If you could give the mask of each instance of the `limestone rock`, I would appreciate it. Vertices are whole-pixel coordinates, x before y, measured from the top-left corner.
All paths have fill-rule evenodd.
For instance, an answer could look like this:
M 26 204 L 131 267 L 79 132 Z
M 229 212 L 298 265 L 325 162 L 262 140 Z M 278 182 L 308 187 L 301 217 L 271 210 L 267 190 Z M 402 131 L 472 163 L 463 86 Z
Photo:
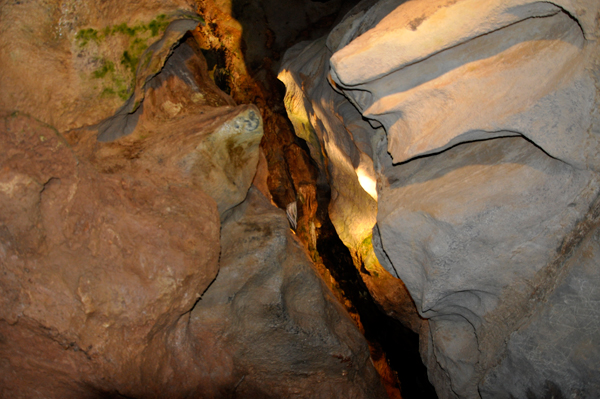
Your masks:
M 100 146 L 91 134 L 82 131 L 70 135 L 72 142 L 77 144 L 83 156 L 93 158 L 96 165 L 104 171 L 129 170 L 134 173 L 140 170 L 146 170 L 161 176 L 168 175 L 185 176 L 188 183 L 199 187 L 216 201 L 220 215 L 243 201 L 256 173 L 259 155 L 259 146 L 263 133 L 262 120 L 256 106 L 236 106 L 232 99 L 218 89 L 208 76 L 206 63 L 192 38 L 177 47 L 162 69 L 145 86 L 146 95 L 142 104 L 134 114 L 123 113 L 125 124 L 130 123 L 128 135 L 122 136 L 122 120 L 111 118 L 99 127 L 100 135 L 105 134 L 118 140 Z
M 461 145 L 435 156 L 418 159 L 400 167 L 392 167 L 384 174 L 387 179 L 380 191 L 378 222 L 383 247 L 378 256 L 388 258 L 394 270 L 407 286 L 421 315 L 429 319 L 434 356 L 453 382 L 443 389 L 463 397 L 477 396 L 478 367 L 485 368 L 489 360 L 503 351 L 501 337 L 507 337 L 526 314 L 526 308 L 535 287 L 539 288 L 535 279 L 555 258 L 565 236 L 575 229 L 579 218 L 586 213 L 598 190 L 598 177 L 589 171 L 577 170 L 562 162 L 551 158 L 523 138 L 503 138 Z
M 101 122 L 98 127 L 99 132 L 98 137 L 98 141 L 112 141 L 129 134 L 134 130 L 139 114 L 138 110 L 143 110 L 140 107 L 145 97 L 146 89 L 146 84 L 153 79 L 155 75 L 161 72 L 165 63 L 173 50 L 173 48 L 187 32 L 194 29 L 198 23 L 193 20 L 187 20 L 177 20 L 168 25 L 161 39 L 155 42 L 141 54 L 140 58 L 141 62 L 135 67 L 132 65 L 130 69 L 135 72 L 134 81 L 130 90 L 133 92 L 125 104 L 116 111 L 115 115 Z M 122 62 L 129 60 L 124 53 Z M 171 57 L 171 64 L 175 60 Z M 139 60 L 130 60 L 133 62 Z
M 592 122 L 593 104 L 596 91 L 593 77 L 589 70 L 598 47 L 584 37 L 596 35 L 599 27 L 576 20 L 560 8 L 571 10 L 568 4 L 537 3 L 528 1 L 494 2 L 461 1 L 456 3 L 437 1 L 426 5 L 422 2 L 412 2 L 402 5 L 332 56 L 331 61 L 333 81 L 353 102 L 365 117 L 384 126 L 388 135 L 388 149 L 396 164 L 418 156 L 439 152 L 462 142 L 517 134 L 527 137 L 553 156 L 580 167 L 598 167 L 597 154 L 600 150 L 597 137 L 589 136 L 587 128 Z M 585 5 L 590 15 L 598 12 L 598 3 L 591 1 Z
M 262 121 L 258 109 L 252 106 L 238 113 L 235 117 L 221 126 L 196 147 L 196 151 L 188 156 L 182 161 L 194 180 L 217 202 L 220 214 L 243 201 L 256 173 L 259 156 L 259 145 L 263 134 L 262 129 Z
M 600 184 L 599 44 L 598 3 L 591 1 L 557 1 L 544 3 L 525 1 L 386 1 L 361 1 L 326 38 L 296 46 L 288 51 L 280 76 L 289 90 L 286 105 L 298 135 L 306 139 L 318 164 L 327 171 L 332 186 L 357 203 L 355 179 L 359 180 L 358 159 L 371 160 L 376 183 L 377 217 L 371 244 L 382 266 L 404 282 L 426 324 L 420 325 L 421 353 L 440 398 L 542 397 L 553 394 L 567 397 L 598 396 L 598 387 L 592 380 L 600 360 L 593 348 L 596 338 L 587 327 L 595 329 L 599 312 L 586 306 L 596 294 L 583 277 L 598 272 L 597 247 L 593 244 L 598 221 L 597 202 Z M 356 216 L 333 220 L 342 235 L 373 212 L 364 206 L 345 211 Z M 389 294 L 376 296 L 389 312 L 400 301 Z M 380 284 L 367 285 L 374 293 L 387 290 Z M 331 171 L 350 165 L 341 176 Z M 560 324 L 569 318 L 575 329 Z M 357 244 L 345 238 L 346 246 L 357 248 Z M 346 101 L 332 94 L 334 90 L 346 97 Z
M 332 89 L 327 80 L 328 70 L 327 61 L 331 53 L 324 38 L 311 43 L 301 43 L 291 48 L 286 54 L 279 77 L 286 85 L 286 109 L 298 136 L 306 140 L 313 158 L 327 177 L 332 193 L 329 208 L 329 215 L 338 235 L 351 251 L 355 264 L 372 295 L 388 314 L 399 316 L 405 324 L 418 331 L 421 323 L 413 304 L 403 284 L 393 277 L 380 263 L 375 255 L 373 245 L 378 243 L 372 236 L 376 221 L 377 209 L 376 177 L 373 158 L 375 150 L 384 135 L 383 128 L 375 133 L 347 99 Z
M 376 212 L 373 189 L 370 195 L 361 185 L 359 174 L 367 181 L 373 181 L 374 174 L 369 140 L 360 147 L 360 140 L 353 141 L 353 131 L 345 127 L 338 114 L 353 110 L 345 108 L 350 105 L 344 97 L 330 89 L 327 83 L 327 69 L 323 66 L 328 54 L 323 39 L 310 44 L 302 43 L 294 47 L 286 54 L 279 77 L 288 87 L 286 98 L 287 111 L 298 135 L 307 141 L 313 157 L 321 167 L 325 168 L 331 184 L 333 200 L 329 210 L 331 219 L 345 245 L 355 246 L 371 234 Z M 303 74 L 314 73 L 314 81 L 302 87 L 299 74 L 301 70 Z M 323 150 L 329 162 L 323 159 Z M 361 128 L 360 120 L 355 123 Z M 308 101 L 316 98 L 314 104 Z
M 596 304 L 600 299 L 598 266 L 600 262 L 599 231 L 596 223 L 595 229 L 586 234 L 583 244 L 572 259 L 563 266 L 567 270 L 559 272 L 563 275 L 560 284 L 539 307 L 528 321 L 511 335 L 506 355 L 500 364 L 492 369 L 479 388 L 483 396 L 510 397 L 526 397 L 539 392 L 567 397 L 595 397 L 600 390 L 600 383 L 596 377 L 600 371 L 598 360 L 600 344 L 599 340 L 600 318 Z M 515 370 L 521 371 L 518 375 Z M 505 382 L 512 381 L 511 385 Z

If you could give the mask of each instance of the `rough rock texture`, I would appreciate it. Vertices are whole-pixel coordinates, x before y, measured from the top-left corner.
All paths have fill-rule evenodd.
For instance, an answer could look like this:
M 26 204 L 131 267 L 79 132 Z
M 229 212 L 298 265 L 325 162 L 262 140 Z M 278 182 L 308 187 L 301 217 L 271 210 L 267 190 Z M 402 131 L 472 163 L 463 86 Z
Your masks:
M 191 309 L 197 299 L 214 279 L 218 271 L 219 241 L 219 220 L 215 202 L 198 188 L 149 178 L 148 174 L 100 174 L 86 161 L 77 159 L 68 145 L 55 130 L 29 117 L 17 114 L 3 117 L 0 203 L 1 311 L 2 397 L 77 397 L 80 390 L 90 396 L 95 392 L 116 391 L 129 396 L 138 395 L 142 384 L 139 370 L 143 363 L 142 352 L 155 350 L 148 346 L 148 338 L 162 331 L 172 329 L 180 316 Z
M 597 232 L 600 158 L 600 94 L 599 3 L 592 1 L 531 2 L 527 1 L 385 1 L 361 1 L 326 38 L 289 49 L 279 77 L 287 86 L 286 106 L 299 136 L 306 139 L 316 160 L 328 173 L 329 183 L 341 193 L 332 199 L 332 216 L 338 206 L 349 214 L 332 220 L 347 246 L 359 252 L 357 242 L 344 232 L 365 231 L 362 220 L 373 220 L 373 208 L 358 204 L 376 183 L 377 214 L 371 242 L 382 266 L 403 281 L 425 323 L 407 323 L 420 330 L 423 358 L 440 397 L 487 398 L 530 397 L 594 397 L 600 394 L 596 379 L 600 358 L 596 350 L 600 315 L 591 304 L 598 299 L 592 276 L 598 274 Z M 373 278 L 368 288 L 389 312 L 405 299 L 375 294 L 384 291 Z
M 598 208 L 596 205 L 594 224 L 582 243 L 581 247 L 566 264 L 562 273 L 568 272 L 563 281 L 548 297 L 546 303 L 541 304 L 534 315 L 512 335 L 507 348 L 507 356 L 488 375 L 482 389 L 482 395 L 492 396 L 498 391 L 519 398 L 525 394 L 531 396 L 536 392 L 549 392 L 557 396 L 561 391 L 561 387 L 572 386 L 571 397 L 595 397 L 600 391 L 600 383 L 596 377 L 600 369 L 598 361 L 600 344 L 598 329 L 599 320 L 597 304 L 600 299 L 598 266 L 600 262 L 600 230 L 598 224 Z M 513 369 L 528 370 L 527 375 L 514 376 Z M 512 384 L 504 385 L 511 378 Z
M 240 398 L 285 398 L 385 398 L 386 394 L 370 359 L 368 346 L 351 320 L 317 274 L 301 244 L 289 228 L 285 213 L 272 205 L 253 187 L 245 202 L 227 214 L 222 227 L 222 248 L 219 275 L 191 313 L 189 323 L 190 333 L 195 335 L 197 343 L 211 343 L 226 354 L 214 365 L 204 366 L 212 375 L 212 386 L 203 392 L 209 397 L 227 389 Z
M 331 59 L 333 81 L 357 106 L 365 117 L 383 125 L 388 136 L 388 150 L 395 163 L 404 162 L 414 157 L 439 152 L 459 143 L 507 135 L 524 135 L 553 156 L 580 167 L 595 165 L 599 142 L 588 133 L 596 90 L 589 69 L 596 47 L 585 39 L 581 26 L 569 15 L 554 4 L 516 1 L 504 2 L 479 2 L 463 1 L 444 7 L 445 1 L 436 1 L 424 7 L 417 2 L 410 2 L 387 15 L 374 27 L 334 54 Z M 392 51 L 390 43 L 402 47 L 402 51 Z M 488 104 L 483 111 L 472 113 L 482 104 Z M 358 66 L 364 63 L 371 65 L 366 71 Z M 587 13 L 597 13 L 590 3 Z
M 199 22 L 190 4 L 162 2 L 57 3 L 35 2 L 3 2 L 0 8 L 0 43 L 4 55 L 0 69 L 3 89 L 0 98 L 0 398 L 47 398 L 320 397 L 383 398 L 386 394 L 370 359 L 367 343 L 321 281 L 289 229 L 284 213 L 271 206 L 251 185 L 256 175 L 263 125 L 256 106 L 239 105 L 214 85 L 191 29 Z M 115 84 L 106 90 L 97 85 L 104 78 Z M 86 63 L 103 56 L 93 68 Z
M 286 85 L 287 91 L 285 102 L 289 117 L 293 124 L 299 137 L 305 139 L 310 149 L 311 154 L 328 179 L 332 191 L 329 207 L 329 216 L 340 238 L 351 251 L 355 264 L 372 295 L 388 314 L 397 316 L 414 330 L 419 331 L 421 322 L 406 288 L 383 267 L 375 256 L 374 247 L 378 242 L 372 240 L 372 231 L 376 222 L 377 210 L 376 176 L 373 166 L 373 149 L 383 137 L 382 129 L 374 134 L 369 126 L 346 98 L 332 90 L 327 81 L 327 62 L 330 52 L 324 45 L 324 39 L 310 43 L 302 43 L 290 49 L 286 54 L 279 77 Z M 311 78 L 304 81 L 302 76 Z
M 215 79 L 238 103 L 256 103 L 263 118 L 264 136 L 260 146 L 268 166 L 267 184 L 274 204 L 283 209 L 294 203 L 297 209 L 297 225 L 294 231 L 309 253 L 323 279 L 350 313 L 359 328 L 368 335 L 361 324 L 359 312 L 368 313 L 376 319 L 373 312 L 362 305 L 370 300 L 368 295 L 359 296 L 358 292 L 366 294 L 361 285 L 348 289 L 357 276 L 332 276 L 331 268 L 345 269 L 346 256 L 336 253 L 338 239 L 332 239 L 335 232 L 329 218 L 328 209 L 330 190 L 324 174 L 318 170 L 305 150 L 303 141 L 294 134 L 293 127 L 285 114 L 283 85 L 276 78 L 276 67 L 281 60 L 282 49 L 303 38 L 316 38 L 332 26 L 335 20 L 356 1 L 330 1 L 323 3 L 301 0 L 284 3 L 269 0 L 248 2 L 242 1 L 199 0 L 199 8 L 206 21 L 195 36 L 203 48 Z M 374 341 L 374 334 L 370 334 L 371 349 L 375 365 L 385 382 L 390 397 L 399 397 L 398 380 L 385 356 Z M 263 174 L 259 167 L 255 184 L 261 181 Z M 371 330 L 380 334 L 379 327 L 372 325 Z
M 0 108 L 25 112 L 63 131 L 96 123 L 114 114 L 143 82 L 136 82 L 136 70 L 140 63 L 143 67 L 154 66 L 154 73 L 169 53 L 170 46 L 160 46 L 164 51 L 155 51 L 158 42 L 173 44 L 186 30 L 193 29 L 199 22 L 193 1 L 185 0 L 150 1 L 138 2 L 114 0 L 101 2 L 77 1 L 4 1 L 0 2 L 0 50 L 4 55 L 0 61 L 1 77 Z M 175 27 L 164 31 L 172 20 L 187 27 Z

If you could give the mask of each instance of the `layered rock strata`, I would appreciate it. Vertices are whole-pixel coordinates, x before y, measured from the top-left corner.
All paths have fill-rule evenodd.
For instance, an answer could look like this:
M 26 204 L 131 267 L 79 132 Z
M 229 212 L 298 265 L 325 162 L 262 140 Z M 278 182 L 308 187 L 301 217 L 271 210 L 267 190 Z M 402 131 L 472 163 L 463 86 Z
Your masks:
M 421 353 L 440 398 L 515 397 L 594 397 L 600 393 L 600 386 L 592 375 L 598 372 L 598 311 L 588 306 L 599 299 L 594 280 L 600 266 L 594 241 L 599 227 L 598 206 L 600 158 L 599 11 L 597 2 L 461 1 L 385 1 L 361 1 L 326 38 L 296 46 L 288 51 L 279 76 L 287 87 L 286 107 L 298 135 L 306 140 L 314 157 L 335 189 L 330 208 L 333 223 L 347 246 L 361 256 L 355 256 L 371 291 L 385 309 L 421 333 Z M 423 322 L 400 310 L 407 300 L 400 293 L 405 284 Z M 378 262 L 367 255 L 375 251 Z M 391 274 L 380 273 L 381 266 Z

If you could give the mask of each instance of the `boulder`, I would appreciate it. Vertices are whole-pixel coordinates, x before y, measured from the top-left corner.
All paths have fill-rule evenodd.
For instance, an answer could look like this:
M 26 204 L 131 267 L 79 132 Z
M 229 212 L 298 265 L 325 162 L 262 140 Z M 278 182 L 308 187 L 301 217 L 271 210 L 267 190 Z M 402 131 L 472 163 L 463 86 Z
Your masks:
M 68 144 L 54 129 L 27 116 L 16 114 L 3 116 L 0 197 L 0 266 L 0 286 L 2 301 L 0 318 L 2 366 L 0 396 L 7 397 L 88 397 L 111 391 L 132 397 L 144 392 L 141 381 L 142 353 L 148 349 L 149 338 L 166 330 L 173 329 L 181 315 L 189 311 L 217 274 L 219 251 L 219 218 L 215 202 L 197 187 L 172 184 L 150 178 L 148 174 L 100 174 L 87 161 L 77 158 Z
M 586 214 L 598 192 L 598 176 L 588 170 L 579 170 L 549 156 L 524 138 L 515 137 L 482 141 L 460 145 L 435 156 L 417 159 L 401 167 L 391 167 L 380 191 L 378 222 L 382 245 L 378 255 L 388 261 L 409 290 L 420 314 L 429 320 L 431 346 L 426 355 L 430 368 L 440 367 L 445 371 L 433 379 L 444 397 L 472 397 L 478 395 L 478 383 L 497 359 L 502 357 L 508 337 L 531 316 L 530 303 L 538 290 L 554 290 L 538 281 L 558 259 L 564 238 L 577 228 L 580 218 Z M 537 394 L 541 394 L 538 384 L 527 387 Z M 515 368 L 510 371 L 521 375 L 529 370 Z M 563 392 L 571 392 L 573 385 L 562 386 Z M 499 391 L 488 392 L 490 397 L 501 397 Z M 446 380 L 444 373 L 450 376 L 450 384 Z
M 222 227 L 222 246 L 219 275 L 189 315 L 189 331 L 203 356 L 198 358 L 198 365 L 210 378 L 202 393 L 210 397 L 282 398 L 383 398 L 387 396 L 373 365 L 366 342 L 346 312 L 322 281 L 302 245 L 289 227 L 285 212 L 274 207 L 256 188 L 252 187 L 245 201 L 227 214 Z M 217 350 L 220 354 L 217 359 L 210 353 Z
M 440 398 L 544 397 L 548 395 L 592 397 L 600 393 L 592 377 L 600 360 L 593 349 L 596 337 L 588 332 L 597 325 L 598 312 L 583 304 L 595 295 L 584 280 L 599 267 L 594 240 L 598 219 L 600 133 L 598 20 L 599 4 L 589 1 L 559 1 L 540 3 L 528 1 L 384 1 L 362 1 L 324 38 L 289 49 L 279 77 L 287 84 L 286 106 L 299 136 L 306 139 L 314 157 L 336 190 L 331 207 L 335 209 L 337 201 L 351 217 L 331 218 L 345 244 L 360 254 L 358 243 L 345 231 L 362 232 L 361 221 L 374 215 L 371 207 L 351 206 L 360 202 L 361 174 L 377 184 L 361 184 L 365 193 L 375 186 L 376 222 L 370 242 L 381 266 L 390 273 L 384 285 L 363 274 L 375 298 L 389 312 L 421 332 L 421 353 Z M 425 323 L 405 321 L 411 312 L 398 312 L 404 299 L 399 288 L 405 285 Z M 572 320 L 573 328 L 564 326 L 561 319 Z M 359 171 L 362 160 L 372 163 Z

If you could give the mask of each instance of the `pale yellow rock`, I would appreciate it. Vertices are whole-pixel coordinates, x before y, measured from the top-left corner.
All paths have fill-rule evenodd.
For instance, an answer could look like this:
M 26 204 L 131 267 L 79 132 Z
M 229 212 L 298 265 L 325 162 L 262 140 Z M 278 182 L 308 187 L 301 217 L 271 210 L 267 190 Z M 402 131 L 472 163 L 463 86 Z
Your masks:
M 181 163 L 191 180 L 197 184 L 216 201 L 221 215 L 229 209 L 243 201 L 256 173 L 259 157 L 259 146 L 263 133 L 262 119 L 258 109 L 254 106 L 249 106 L 242 109 L 199 144 L 193 153 L 189 154 Z

